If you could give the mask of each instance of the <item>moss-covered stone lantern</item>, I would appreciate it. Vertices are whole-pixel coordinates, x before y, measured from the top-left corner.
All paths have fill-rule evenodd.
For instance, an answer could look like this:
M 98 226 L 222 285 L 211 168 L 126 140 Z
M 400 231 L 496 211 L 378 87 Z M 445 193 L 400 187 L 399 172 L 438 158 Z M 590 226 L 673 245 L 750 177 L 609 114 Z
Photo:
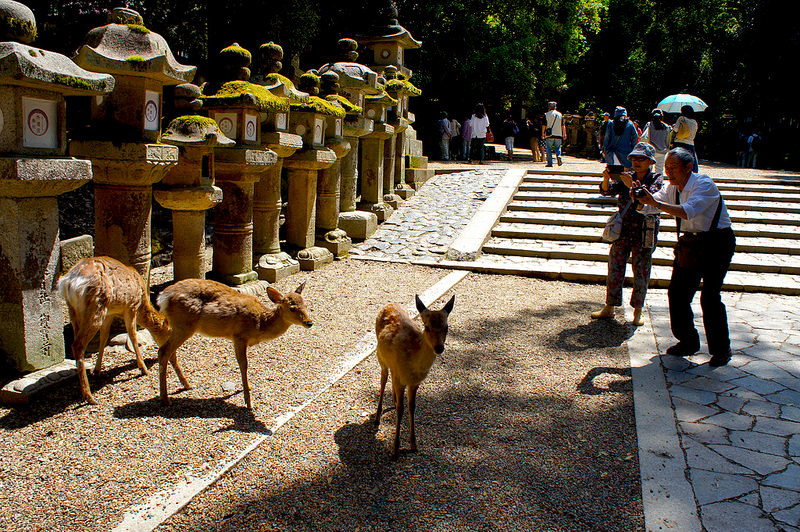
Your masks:
M 380 94 L 384 87 L 386 81 L 372 70 L 365 66 L 355 62 L 358 58 L 356 41 L 352 39 L 340 39 L 337 44 L 340 61 L 322 66 L 318 71 L 323 75 L 328 72 L 335 72 L 339 77 L 339 94 L 347 99 L 352 104 L 363 109 L 360 115 L 347 114 L 344 124 L 344 136 L 351 146 L 351 150 L 344 157 L 341 164 L 340 210 L 338 227 L 343 230 L 352 238 L 364 239 L 377 229 L 377 215 L 367 211 L 357 211 L 356 199 L 360 176 L 359 171 L 360 138 L 373 132 L 374 121 L 363 114 L 366 96 Z
M 394 65 L 385 67 L 384 72 L 387 81 L 386 86 L 387 93 L 398 101 L 397 105 L 389 109 L 389 121 L 394 126 L 396 135 L 387 141 L 387 145 L 385 149 L 391 157 L 386 156 L 385 175 L 385 190 L 387 190 L 386 183 L 394 187 L 387 192 L 392 192 L 401 198 L 406 199 L 414 194 L 414 189 L 405 181 L 406 173 L 405 157 L 406 149 L 406 133 L 413 120 L 413 115 L 409 113 L 408 103 L 409 97 L 419 96 L 422 91 L 401 76 Z
M 280 218 L 282 205 L 281 192 L 281 175 L 285 159 L 303 147 L 302 137 L 289 131 L 289 115 L 291 111 L 287 105 L 286 110 L 268 111 L 262 114 L 262 145 L 277 153 L 278 159 L 276 164 L 270 167 L 255 185 L 254 207 L 254 257 L 255 267 L 260 279 L 273 282 L 298 272 L 300 268 L 299 263 L 280 248 Z M 254 71 L 253 82 L 262 85 L 275 96 L 294 102 L 308 102 L 309 95 L 296 89 L 289 79 L 279 74 L 283 52 L 279 44 L 271 42 L 260 45 L 257 53 Z
M 0 38 L 9 40 L 0 43 L 0 214 L 0 317 L 0 365 L 26 372 L 51 367 L 64 361 L 63 319 L 60 299 L 54 296 L 55 283 L 60 267 L 60 246 L 57 196 L 77 188 L 92 178 L 92 162 L 67 157 L 66 116 L 66 96 L 90 96 L 106 94 L 114 88 L 113 76 L 85 71 L 65 56 L 28 45 L 36 36 L 36 21 L 30 9 L 17 2 L 2 0 L 0 4 Z M 22 393 L 31 381 L 15 392 Z
M 345 256 L 352 246 L 352 241 L 345 231 L 338 228 L 340 208 L 340 191 L 342 159 L 351 151 L 351 145 L 344 137 L 344 122 L 347 117 L 356 117 L 361 115 L 363 109 L 353 104 L 346 98 L 338 94 L 339 88 L 339 75 L 332 71 L 328 71 L 320 76 L 321 82 L 321 94 L 326 100 L 340 105 L 346 111 L 345 119 L 335 118 L 327 121 L 326 134 L 326 146 L 335 152 L 338 160 L 330 167 L 320 170 L 317 186 L 316 227 L 317 234 L 316 245 L 327 249 L 337 257 Z
M 398 102 L 384 91 L 380 94 L 366 97 L 365 102 L 365 116 L 374 121 L 373 132 L 362 137 L 361 162 L 361 209 L 375 213 L 381 222 L 390 216 L 394 211 L 393 207 L 384 201 L 384 169 L 385 141 L 391 138 L 394 134 L 394 127 L 388 123 L 388 109 Z
M 212 118 L 216 120 L 224 134 L 237 142 L 237 147 L 217 149 L 216 154 L 216 183 L 223 191 L 223 201 L 215 209 L 214 236 L 213 277 L 228 284 L 239 285 L 258 279 L 258 274 L 253 268 L 253 204 L 255 183 L 278 161 L 277 153 L 262 146 L 262 115 L 269 112 L 276 113 L 288 113 L 288 100 L 274 95 L 264 87 L 247 81 L 249 74 L 250 53 L 235 44 L 222 50 L 220 64 L 229 64 L 222 73 L 235 78 L 222 84 L 216 94 L 207 96 L 204 100 L 204 107 Z M 238 70 L 230 69 L 230 62 L 238 66 Z
M 178 164 L 178 147 L 160 143 L 163 86 L 190 82 L 197 68 L 177 63 L 164 38 L 145 27 L 141 16 L 135 11 L 124 8 L 114 8 L 108 16 L 108 24 L 90 31 L 75 56 L 76 63 L 87 70 L 112 74 L 116 80 L 115 89 L 109 96 L 96 96 L 92 102 L 91 127 L 84 138 L 71 140 L 70 154 L 91 158 L 94 170 L 96 254 L 113 257 L 136 268 L 148 282 L 151 258 L 151 231 L 152 185 L 161 180 L 171 166 Z
M 193 113 L 176 117 L 169 124 L 162 138 L 163 142 L 180 147 L 179 163 L 169 171 L 154 191 L 154 197 L 163 207 L 172 210 L 173 232 L 173 252 L 174 280 L 193 278 L 205 278 L 206 267 L 205 222 L 205 211 L 222 202 L 223 190 L 215 185 L 215 147 L 231 147 L 236 143 L 222 133 L 215 119 L 192 114 L 203 105 L 199 86 L 183 83 L 175 88 L 176 110 Z
M 286 218 L 286 231 L 287 245 L 294 250 L 302 270 L 313 270 L 333 261 L 333 256 L 329 249 L 315 246 L 316 201 L 318 172 L 333 165 L 337 160 L 336 152 L 325 146 L 325 136 L 328 122 L 345 119 L 345 110 L 339 105 L 319 97 L 319 76 L 310 72 L 302 75 L 297 88 L 310 95 L 308 103 L 291 102 L 290 130 L 303 138 L 303 148 L 285 160 L 289 185 Z

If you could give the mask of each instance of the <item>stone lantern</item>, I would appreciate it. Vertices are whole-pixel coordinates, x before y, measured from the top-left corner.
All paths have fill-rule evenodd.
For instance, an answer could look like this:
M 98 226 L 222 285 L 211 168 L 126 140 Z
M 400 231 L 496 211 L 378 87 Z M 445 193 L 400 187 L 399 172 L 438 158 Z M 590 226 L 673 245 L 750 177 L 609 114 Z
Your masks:
M 274 95 L 286 100 L 286 108 L 282 110 L 268 111 L 262 114 L 262 144 L 277 154 L 277 162 L 266 171 L 255 185 L 254 205 L 254 260 L 259 278 L 273 282 L 298 272 L 300 268 L 299 263 L 286 252 L 281 251 L 279 234 L 282 203 L 281 196 L 281 174 L 285 159 L 293 154 L 303 146 L 302 136 L 289 132 L 289 101 L 300 102 L 307 102 L 310 95 L 297 90 L 291 81 L 278 73 L 282 66 L 283 50 L 279 45 L 271 42 L 260 45 L 253 79 L 254 83 L 261 85 Z
M 339 77 L 339 94 L 347 99 L 352 104 L 363 109 L 360 115 L 347 114 L 344 123 L 344 136 L 352 148 L 344 157 L 341 163 L 340 210 L 338 227 L 346 232 L 351 238 L 364 239 L 377 229 L 377 217 L 374 213 L 356 210 L 356 202 L 359 177 L 359 152 L 360 138 L 373 132 L 374 121 L 362 115 L 366 96 L 380 93 L 386 81 L 375 72 L 365 66 L 354 62 L 358 57 L 356 40 L 348 39 L 340 39 L 337 44 L 340 55 L 340 62 L 324 65 L 318 71 L 323 75 L 328 72 L 335 72 Z
M 315 245 L 316 200 L 318 172 L 333 165 L 337 160 L 336 152 L 325 146 L 325 136 L 328 124 L 345 118 L 345 111 L 341 106 L 327 101 L 319 97 L 319 79 L 316 74 L 306 73 L 301 78 L 298 88 L 310 94 L 309 103 L 291 103 L 290 129 L 303 138 L 303 148 L 285 160 L 289 184 L 288 203 L 286 218 L 286 232 L 287 244 L 297 251 L 296 255 L 302 270 L 313 270 L 334 260 L 330 250 Z
M 595 152 L 597 148 L 597 141 L 595 136 L 598 126 L 595 113 L 593 111 L 589 111 L 585 116 L 583 122 L 583 130 L 586 140 L 582 156 L 585 157 L 590 158 L 595 156 Z
M 248 82 L 249 73 L 250 53 L 236 44 L 221 51 L 221 61 L 223 65 L 227 64 L 225 74 L 236 79 L 223 83 L 216 94 L 207 96 L 204 100 L 204 108 L 219 125 L 221 132 L 238 143 L 236 147 L 217 149 L 216 154 L 216 182 L 223 191 L 223 202 L 215 208 L 214 233 L 213 276 L 226 284 L 239 285 L 258 279 L 258 274 L 253 268 L 253 220 L 255 183 L 278 161 L 277 153 L 262 146 L 262 114 L 267 112 L 280 113 L 288 112 L 288 100 L 274 95 L 264 87 Z M 238 65 L 238 70 L 232 71 L 229 64 Z
M 326 146 L 336 153 L 337 160 L 333 165 L 319 172 L 317 192 L 316 228 L 317 232 L 316 245 L 328 249 L 335 257 L 344 257 L 352 246 L 352 241 L 345 231 L 339 228 L 341 172 L 342 160 L 351 150 L 351 145 L 344 137 L 344 119 L 338 117 L 328 121 L 326 131 Z M 332 71 L 328 71 L 321 76 L 321 93 L 325 99 L 341 106 L 346 112 L 345 118 L 349 117 L 354 118 L 360 116 L 362 112 L 362 108 L 353 104 L 346 98 L 338 94 L 339 88 L 339 75 Z
M 154 192 L 154 197 L 163 207 L 172 210 L 173 232 L 173 276 L 175 281 L 190 278 L 205 278 L 206 247 L 205 242 L 205 211 L 220 203 L 223 197 L 222 189 L 215 186 L 215 148 L 232 146 L 236 143 L 221 133 L 215 119 L 188 113 L 173 119 L 162 137 L 163 142 L 177 146 L 180 150 L 178 164 L 170 169 Z M 175 87 L 176 108 L 180 111 L 194 111 L 202 107 L 201 90 L 196 85 L 185 84 Z
M 405 50 L 421 48 L 422 43 L 414 39 L 408 31 L 397 22 L 398 12 L 393 2 L 388 2 L 380 14 L 380 22 L 369 29 L 367 33 L 356 38 L 359 44 L 367 47 L 371 61 L 368 65 L 379 73 L 386 73 L 387 66 L 392 66 L 397 69 L 393 74 L 396 79 L 408 81 L 412 76 L 412 71 L 405 66 Z M 409 125 L 398 137 L 396 144 L 395 165 L 400 158 L 406 164 L 404 181 L 417 186 L 433 175 L 433 170 L 427 168 L 427 158 L 422 155 L 422 142 L 416 139 L 416 132 L 411 125 L 415 122 L 414 115 L 408 111 L 407 102 L 398 103 L 399 115 L 406 119 Z M 395 172 L 395 181 L 400 182 L 397 166 Z M 404 160 L 407 155 L 410 161 Z
M 394 194 L 405 200 L 414 194 L 414 189 L 405 182 L 405 132 L 409 127 L 413 119 L 408 110 L 408 101 L 410 96 L 419 96 L 422 92 L 407 80 L 399 78 L 396 66 L 390 65 L 385 67 L 384 74 L 387 81 L 386 90 L 389 95 L 397 100 L 397 105 L 389 109 L 389 119 L 395 130 L 395 135 L 390 139 L 386 141 L 385 168 L 384 167 L 385 178 L 384 189 L 387 194 Z M 392 204 L 393 199 L 385 197 L 386 201 Z
M 51 367 L 64 361 L 63 319 L 60 300 L 54 296 L 55 283 L 60 267 L 60 246 L 57 196 L 77 188 L 92 178 L 92 162 L 67 157 L 66 118 L 65 96 L 93 96 L 107 93 L 114 89 L 114 77 L 84 70 L 63 55 L 27 45 L 36 36 L 36 23 L 32 12 L 25 6 L 14 1 L 2 0 L 0 4 L 0 27 L 5 28 L 0 38 L 10 40 L 0 43 L 0 200 L 0 287 L 0 308 L 2 312 L 0 323 L 0 348 L 5 364 L 19 371 L 31 371 Z
M 75 57 L 75 62 L 87 70 L 112 74 L 116 80 L 115 89 L 109 96 L 96 96 L 92 102 L 91 127 L 86 138 L 71 140 L 70 154 L 92 159 L 94 172 L 95 214 L 95 250 L 98 255 L 108 255 L 134 267 L 148 282 L 151 258 L 151 231 L 152 185 L 161 180 L 168 170 L 178 162 L 178 147 L 160 143 L 163 86 L 190 82 L 197 68 L 177 63 L 164 38 L 146 28 L 140 15 L 136 11 L 115 7 L 108 16 L 108 24 L 89 31 Z
M 385 91 L 380 94 L 366 97 L 365 102 L 365 115 L 374 121 L 373 132 L 362 138 L 361 163 L 361 208 L 376 214 L 380 223 L 389 217 L 394 211 L 393 207 L 384 201 L 384 166 L 385 142 L 394 135 L 394 127 L 388 123 L 388 109 L 398 103 L 390 96 Z

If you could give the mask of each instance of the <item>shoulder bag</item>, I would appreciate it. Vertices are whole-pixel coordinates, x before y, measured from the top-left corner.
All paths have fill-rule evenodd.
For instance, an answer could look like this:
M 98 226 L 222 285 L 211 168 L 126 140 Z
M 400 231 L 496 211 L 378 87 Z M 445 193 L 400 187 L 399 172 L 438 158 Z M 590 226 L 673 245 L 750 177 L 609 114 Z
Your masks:
M 607 242 L 613 242 L 619 239 L 622 232 L 624 216 L 633 202 L 629 201 L 624 208 L 608 218 L 602 235 L 602 239 Z
M 707 240 L 707 233 L 695 233 L 680 234 L 681 218 L 678 217 L 676 222 L 678 238 L 674 251 L 675 260 L 680 268 L 693 268 L 703 261 L 706 250 L 709 246 Z M 708 232 L 714 231 L 717 227 L 720 215 L 723 200 L 720 194 L 717 209 Z M 680 203 L 680 193 L 676 190 L 677 194 L 678 204 Z

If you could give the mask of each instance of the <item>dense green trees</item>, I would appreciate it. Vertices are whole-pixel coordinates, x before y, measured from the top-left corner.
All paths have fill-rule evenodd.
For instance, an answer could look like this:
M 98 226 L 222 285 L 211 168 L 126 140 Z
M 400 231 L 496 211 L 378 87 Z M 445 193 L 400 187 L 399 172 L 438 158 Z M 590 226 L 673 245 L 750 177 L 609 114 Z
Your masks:
M 793 87 L 789 75 L 800 53 L 800 25 L 788 10 L 794 4 L 773 0 L 429 0 L 425 2 L 397 0 L 401 21 L 423 45 L 423 49 L 407 54 L 417 84 L 426 92 L 414 103 L 420 121 L 433 120 L 440 109 L 461 114 L 481 100 L 494 112 L 525 107 L 540 112 L 548 99 L 559 99 L 561 109 L 589 108 L 611 110 L 614 105 L 626 105 L 634 116 L 644 118 L 661 97 L 677 92 L 688 92 L 704 98 L 712 107 L 701 117 L 701 152 L 731 161 L 738 130 L 761 129 L 767 141 L 763 160 L 777 166 L 800 167 L 794 146 L 800 139 L 800 117 L 791 95 Z M 148 26 L 165 36 L 182 61 L 199 65 L 201 80 L 217 51 L 235 41 L 251 49 L 271 39 L 283 45 L 287 56 L 283 64 L 288 68 L 295 56 L 302 69 L 314 68 L 332 59 L 333 44 L 340 37 L 353 36 L 373 24 L 382 1 L 288 0 L 276 1 L 228 0 L 217 2 L 194 0 L 128 0 L 127 6 L 141 11 Z M 78 47 L 88 29 L 104 23 L 109 3 L 96 0 L 28 0 L 40 24 L 38 45 L 68 54 Z

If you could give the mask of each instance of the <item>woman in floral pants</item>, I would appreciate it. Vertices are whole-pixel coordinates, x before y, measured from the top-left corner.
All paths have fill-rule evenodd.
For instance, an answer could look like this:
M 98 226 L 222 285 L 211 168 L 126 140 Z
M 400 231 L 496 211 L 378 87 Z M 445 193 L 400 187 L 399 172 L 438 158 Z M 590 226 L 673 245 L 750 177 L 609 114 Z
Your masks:
M 636 208 L 641 205 L 631 197 L 630 188 L 634 180 L 638 181 L 652 193 L 662 188 L 662 176 L 652 172 L 651 168 L 655 161 L 655 150 L 652 145 L 645 143 L 638 143 L 628 157 L 633 171 L 612 176 L 606 168 L 603 174 L 603 180 L 600 186 L 600 193 L 605 196 L 618 196 L 618 207 L 621 211 L 630 201 L 634 202 L 624 214 L 622 232 L 619 238 L 611 244 L 609 253 L 606 304 L 602 309 L 591 314 L 591 318 L 602 319 L 612 318 L 616 307 L 622 305 L 622 292 L 626 266 L 630 256 L 634 281 L 630 303 L 634 310 L 633 324 L 638 326 L 643 324 L 642 309 L 649 283 L 652 260 L 652 253 L 656 245 L 659 222 L 658 214 L 644 214 Z M 623 161 L 624 166 L 628 166 L 627 161 Z

